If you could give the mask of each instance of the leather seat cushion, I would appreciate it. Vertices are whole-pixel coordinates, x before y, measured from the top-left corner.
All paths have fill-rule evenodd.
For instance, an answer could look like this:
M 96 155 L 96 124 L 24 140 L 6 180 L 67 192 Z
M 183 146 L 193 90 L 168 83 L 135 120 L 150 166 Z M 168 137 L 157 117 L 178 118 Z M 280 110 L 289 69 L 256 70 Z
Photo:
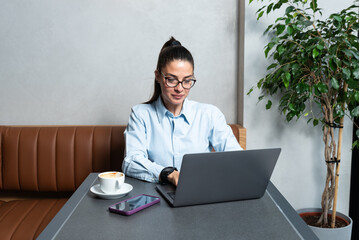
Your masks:
M 0 225 L 1 239 L 35 239 L 43 230 L 62 207 L 68 199 L 66 198 L 61 198 L 57 199 L 30 199 L 9 201 L 9 202 L 0 201 Z

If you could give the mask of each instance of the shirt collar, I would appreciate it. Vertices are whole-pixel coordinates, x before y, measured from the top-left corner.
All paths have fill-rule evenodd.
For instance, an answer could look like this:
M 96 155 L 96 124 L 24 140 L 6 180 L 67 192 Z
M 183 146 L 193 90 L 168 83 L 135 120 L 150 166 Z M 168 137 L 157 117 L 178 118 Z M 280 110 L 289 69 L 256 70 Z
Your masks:
M 161 124 L 163 120 L 167 115 L 169 116 L 173 116 L 173 114 L 167 110 L 167 109 L 164 105 L 161 96 L 159 96 L 157 100 L 155 102 L 156 111 L 159 122 Z M 189 100 L 188 101 L 187 98 L 184 101 L 184 102 L 181 113 L 178 117 L 180 117 L 182 116 L 189 125 L 192 123 L 193 119 L 193 114 L 191 114 L 191 108 Z

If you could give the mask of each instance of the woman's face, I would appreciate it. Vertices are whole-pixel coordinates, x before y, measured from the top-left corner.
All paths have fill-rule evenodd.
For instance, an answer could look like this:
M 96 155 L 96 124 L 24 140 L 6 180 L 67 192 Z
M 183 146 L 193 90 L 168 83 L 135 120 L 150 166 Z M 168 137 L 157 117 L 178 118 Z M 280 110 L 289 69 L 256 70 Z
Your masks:
M 179 84 L 175 87 L 168 87 L 166 84 L 166 79 L 164 78 L 171 79 L 176 79 L 180 81 L 193 79 L 193 67 L 191 63 L 187 61 L 178 60 L 174 60 L 167 64 L 162 70 L 162 74 L 156 70 L 155 73 L 156 77 L 156 81 L 160 83 L 162 95 L 162 99 L 165 105 L 170 111 L 174 108 L 181 107 L 186 97 L 188 96 L 190 89 L 186 89 L 182 87 L 182 84 Z

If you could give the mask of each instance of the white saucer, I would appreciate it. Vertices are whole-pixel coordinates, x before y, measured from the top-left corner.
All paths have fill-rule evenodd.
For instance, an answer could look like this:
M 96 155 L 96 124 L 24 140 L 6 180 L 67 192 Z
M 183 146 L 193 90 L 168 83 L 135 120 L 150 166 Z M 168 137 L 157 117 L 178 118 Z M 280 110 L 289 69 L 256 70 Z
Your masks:
M 104 199 L 115 199 L 120 198 L 128 194 L 133 189 L 132 185 L 128 184 L 129 183 L 124 183 L 119 190 L 115 193 L 111 194 L 107 194 L 101 191 L 103 190 L 100 189 L 100 185 L 98 184 L 95 185 L 90 188 L 90 191 L 97 196 Z

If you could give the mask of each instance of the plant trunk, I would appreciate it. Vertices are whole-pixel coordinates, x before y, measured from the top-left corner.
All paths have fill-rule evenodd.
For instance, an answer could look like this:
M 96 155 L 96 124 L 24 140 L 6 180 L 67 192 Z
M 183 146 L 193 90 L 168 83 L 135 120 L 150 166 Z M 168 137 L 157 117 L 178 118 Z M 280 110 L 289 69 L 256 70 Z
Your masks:
M 331 208 L 333 204 L 334 195 L 335 191 L 335 173 L 334 168 L 336 164 L 332 161 L 336 159 L 336 144 L 334 136 L 334 129 L 332 124 L 334 123 L 333 110 L 331 106 L 330 101 L 325 101 L 322 105 L 322 109 L 324 114 L 326 123 L 324 124 L 323 133 L 323 140 L 325 145 L 324 152 L 325 160 L 327 168 L 326 180 L 324 190 L 322 196 L 321 207 L 322 205 L 322 214 L 320 218 L 317 223 L 319 227 L 328 226 L 328 213 Z
M 336 208 L 338 189 L 340 162 L 339 164 L 341 154 L 342 134 L 344 120 L 344 116 L 340 120 L 338 140 L 338 149 L 336 149 L 336 145 L 334 133 L 335 126 L 333 114 L 333 108 L 331 102 L 328 98 L 324 98 L 322 105 L 322 109 L 325 119 L 323 130 L 323 139 L 325 146 L 325 160 L 327 168 L 327 172 L 325 186 L 322 196 L 322 213 L 320 218 L 316 224 L 321 227 L 326 226 L 335 227 Z M 329 224 L 328 220 L 328 211 L 333 207 L 332 219 Z M 346 92 L 348 87 L 347 83 L 344 83 L 344 92 Z M 345 106 L 342 106 L 343 110 Z M 336 150 L 338 151 L 336 156 Z

